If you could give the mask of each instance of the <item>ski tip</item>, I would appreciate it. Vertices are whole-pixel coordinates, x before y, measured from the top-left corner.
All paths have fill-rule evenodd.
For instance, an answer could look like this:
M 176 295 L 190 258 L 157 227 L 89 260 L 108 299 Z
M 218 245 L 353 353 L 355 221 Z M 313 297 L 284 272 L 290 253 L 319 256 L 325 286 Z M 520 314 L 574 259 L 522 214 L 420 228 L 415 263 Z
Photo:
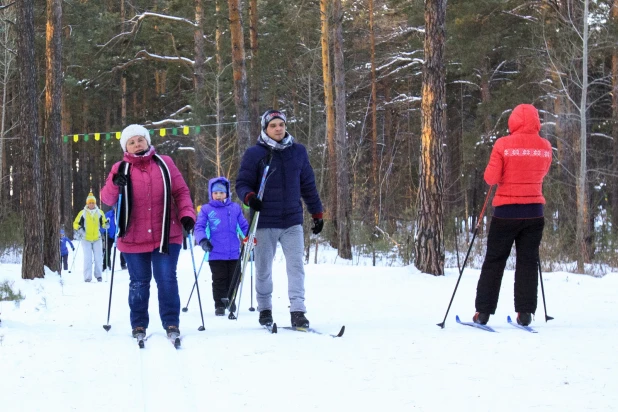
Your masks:
M 174 341 L 173 344 L 176 349 L 179 349 L 181 346 L 181 340 L 178 336 Z
M 272 333 L 274 334 L 278 332 L 277 325 L 276 323 L 273 323 L 272 328 Z
M 142 340 L 138 341 L 138 345 L 140 349 L 143 349 L 145 347 L 144 342 L 145 341 Z
M 507 314 L 507 321 L 508 323 L 512 323 L 512 319 L 509 314 L 508 316 Z
M 103 328 L 107 331 L 109 331 L 111 329 L 111 325 L 103 325 Z
M 345 332 L 345 325 L 343 325 L 340 330 L 338 334 L 334 336 L 337 337 L 342 337 Z
M 456 320 L 459 324 L 461 321 L 458 315 L 456 315 Z

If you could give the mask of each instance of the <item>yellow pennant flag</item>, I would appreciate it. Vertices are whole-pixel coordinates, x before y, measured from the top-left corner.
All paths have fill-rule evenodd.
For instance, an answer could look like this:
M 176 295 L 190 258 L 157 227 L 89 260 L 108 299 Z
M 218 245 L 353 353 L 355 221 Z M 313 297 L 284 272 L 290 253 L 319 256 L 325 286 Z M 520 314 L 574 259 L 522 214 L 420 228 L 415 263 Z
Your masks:
M 167 129 L 163 128 L 161 129 L 160 130 L 160 136 L 163 137 L 166 135 L 166 130 Z
M 120 140 L 121 136 L 121 132 L 116 132 L 116 139 L 119 140 Z
M 74 134 L 73 136 L 73 140 L 74 142 L 78 142 L 78 134 Z
M 95 136 L 95 140 L 98 141 L 100 140 L 100 133 L 96 133 L 94 134 Z
M 188 126 L 184 126 L 183 129 L 183 133 L 184 135 L 188 135 L 189 133 L 189 128 Z

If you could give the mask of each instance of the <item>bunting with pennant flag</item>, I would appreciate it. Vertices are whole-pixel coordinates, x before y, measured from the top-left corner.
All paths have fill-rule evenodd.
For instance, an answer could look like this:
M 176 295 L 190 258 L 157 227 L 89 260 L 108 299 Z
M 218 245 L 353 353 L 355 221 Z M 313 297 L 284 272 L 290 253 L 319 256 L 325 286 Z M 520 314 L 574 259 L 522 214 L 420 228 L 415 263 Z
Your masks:
M 63 142 L 67 143 L 71 141 L 76 142 L 83 141 L 87 142 L 94 138 L 94 141 L 98 142 L 102 140 L 109 141 L 113 138 L 120 141 L 121 131 L 116 131 L 114 132 L 100 132 L 76 134 L 68 134 L 63 136 Z M 150 135 L 153 136 L 157 135 L 163 137 L 170 135 L 175 136 L 183 135 L 181 136 L 198 135 L 200 132 L 202 126 L 199 125 L 195 126 L 183 126 L 177 127 L 149 129 Z

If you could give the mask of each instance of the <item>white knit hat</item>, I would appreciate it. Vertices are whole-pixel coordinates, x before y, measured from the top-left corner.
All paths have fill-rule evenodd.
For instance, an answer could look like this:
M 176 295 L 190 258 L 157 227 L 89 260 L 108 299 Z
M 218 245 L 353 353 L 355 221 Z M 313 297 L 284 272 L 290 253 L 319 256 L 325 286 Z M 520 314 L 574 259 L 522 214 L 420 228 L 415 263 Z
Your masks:
M 150 133 L 146 128 L 141 125 L 133 124 L 128 126 L 122 131 L 120 139 L 120 143 L 122 150 L 126 152 L 126 144 L 129 139 L 135 136 L 144 136 L 147 141 L 150 147 L 151 142 Z

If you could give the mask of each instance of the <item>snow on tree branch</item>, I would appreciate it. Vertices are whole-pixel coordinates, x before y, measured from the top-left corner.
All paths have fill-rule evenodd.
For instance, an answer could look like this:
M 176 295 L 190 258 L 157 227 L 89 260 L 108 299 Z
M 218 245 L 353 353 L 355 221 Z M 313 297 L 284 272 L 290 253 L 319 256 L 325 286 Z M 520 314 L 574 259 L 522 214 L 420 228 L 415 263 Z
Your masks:
M 145 50 L 141 50 L 136 54 L 136 58 L 142 58 L 161 62 L 174 63 L 182 63 L 190 67 L 193 67 L 194 61 L 190 59 L 184 57 L 170 56 L 163 56 L 155 54 L 150 53 Z
M 143 20 L 148 17 L 158 18 L 161 19 L 184 23 L 189 25 L 195 28 L 199 27 L 195 22 L 187 19 L 174 16 L 171 16 L 163 14 L 150 12 L 145 12 L 135 16 L 127 21 L 130 23 L 137 23 Z
M 134 16 L 126 22 L 133 25 L 130 31 L 123 32 L 113 37 L 107 42 L 100 46 L 102 50 L 109 45 L 125 37 L 131 36 L 137 33 L 139 29 L 141 22 L 148 17 L 178 22 L 187 24 L 195 28 L 198 27 L 197 23 L 187 19 L 174 16 L 170 16 L 158 13 L 146 12 Z
M 148 121 L 144 122 L 144 126 L 149 126 L 158 127 L 171 124 L 174 125 L 181 125 L 185 124 L 192 119 L 188 118 L 189 119 L 173 119 L 167 118 L 169 119 L 165 119 L 158 121 Z
M 194 108 L 190 105 L 185 105 L 185 106 L 181 108 L 175 112 L 170 115 L 171 118 L 176 117 L 181 114 L 188 112 L 191 112 L 193 109 Z

